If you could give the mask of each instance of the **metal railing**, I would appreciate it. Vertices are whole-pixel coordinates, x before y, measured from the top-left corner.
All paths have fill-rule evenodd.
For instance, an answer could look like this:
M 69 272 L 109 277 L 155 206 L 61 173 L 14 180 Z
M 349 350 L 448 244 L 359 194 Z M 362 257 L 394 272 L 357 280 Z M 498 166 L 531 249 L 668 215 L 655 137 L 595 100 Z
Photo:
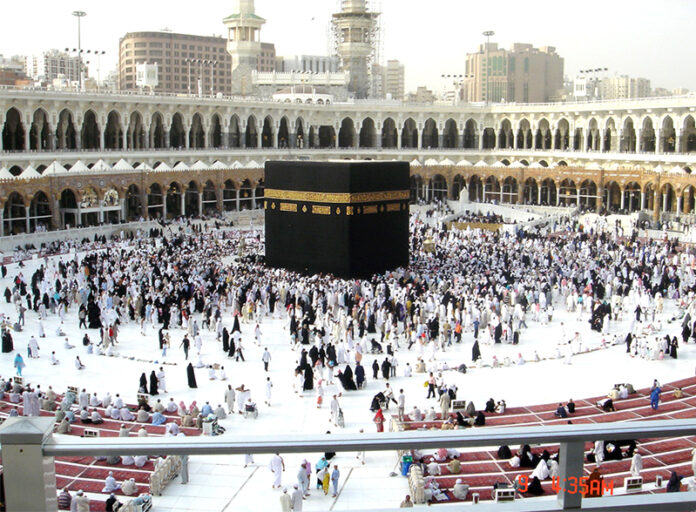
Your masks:
M 307 435 L 250 437 L 128 438 L 84 438 L 52 435 L 54 420 L 49 417 L 9 418 L 0 428 L 0 440 L 5 475 L 7 504 L 26 498 L 25 487 L 18 482 L 43 479 L 47 467 L 54 467 L 53 457 L 111 455 L 217 455 L 372 451 L 477 447 L 526 444 L 560 444 L 559 459 L 559 482 L 566 478 L 583 476 L 585 442 L 598 440 L 671 438 L 696 435 L 696 420 L 644 421 L 603 424 L 489 428 L 446 431 L 419 431 L 392 433 L 338 434 L 325 436 Z M 583 500 L 582 495 L 560 492 L 556 500 L 524 500 L 507 505 L 495 504 L 495 511 L 525 510 L 552 511 L 577 509 L 602 511 L 645 510 L 696 510 L 696 492 L 670 494 L 630 495 Z M 490 505 L 477 505 L 479 511 L 493 510 Z M 55 491 L 55 486 L 46 490 L 46 501 Z M 16 508 L 12 510 L 33 510 L 29 508 Z M 31 504 L 36 510 L 37 504 L 34 500 Z

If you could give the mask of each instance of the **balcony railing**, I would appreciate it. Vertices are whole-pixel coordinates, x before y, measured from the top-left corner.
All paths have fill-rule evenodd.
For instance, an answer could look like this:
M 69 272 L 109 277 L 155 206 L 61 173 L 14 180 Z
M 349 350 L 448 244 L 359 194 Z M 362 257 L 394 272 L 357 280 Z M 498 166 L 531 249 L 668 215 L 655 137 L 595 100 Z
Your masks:
M 110 455 L 218 455 L 373 451 L 450 448 L 473 448 L 487 446 L 531 444 L 559 444 L 559 479 L 583 476 L 584 448 L 586 442 L 595 440 L 669 438 L 696 435 L 696 419 L 661 421 L 621 422 L 610 424 L 562 425 L 558 426 L 489 428 L 448 431 L 422 431 L 393 433 L 339 434 L 328 436 L 302 435 L 298 436 L 236 437 L 229 436 L 185 438 L 81 438 L 70 436 L 53 436 L 54 419 L 50 417 L 17 417 L 6 420 L 0 428 L 0 442 L 4 470 L 6 501 L 9 510 L 49 510 L 55 501 L 55 477 L 50 485 L 54 457 Z M 600 511 L 659 510 L 689 511 L 696 509 L 696 492 L 615 496 L 584 500 L 581 495 L 560 492 L 556 500 L 527 499 L 510 504 L 495 504 L 495 511 L 533 511 L 588 510 Z M 28 483 L 47 482 L 44 492 L 27 493 Z M 479 511 L 493 510 L 490 505 L 476 505 Z

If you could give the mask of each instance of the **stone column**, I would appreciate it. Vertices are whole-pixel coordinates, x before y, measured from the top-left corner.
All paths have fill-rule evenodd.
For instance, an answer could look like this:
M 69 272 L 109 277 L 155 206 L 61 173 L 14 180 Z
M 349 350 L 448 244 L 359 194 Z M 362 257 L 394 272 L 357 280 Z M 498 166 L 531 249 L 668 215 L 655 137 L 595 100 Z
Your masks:
M 43 456 L 42 447 L 44 443 L 52 441 L 52 433 L 54 422 L 53 417 L 9 417 L 0 428 L 1 452 L 4 470 L 5 494 L 5 505 L 9 511 L 57 510 L 57 494 L 55 482 L 55 466 L 53 457 Z
M 246 148 L 246 130 L 247 126 L 248 125 L 244 124 L 239 127 L 239 147 L 242 148 Z
M 26 207 L 25 207 L 26 233 L 29 234 L 30 232 L 30 218 L 31 202 L 33 199 L 30 195 L 28 198 L 28 203 Z
M 621 191 L 621 209 L 622 211 L 625 210 L 625 199 L 626 193 L 625 189 Z
M 263 147 L 263 125 L 261 125 L 261 129 L 258 129 L 258 123 L 257 126 L 257 146 L 256 144 L 257 149 L 259 149 Z
M 186 212 L 185 204 L 186 200 L 186 189 L 182 186 L 180 202 L 180 207 L 181 215 L 185 215 L 189 212 Z M 166 202 L 165 200 L 165 204 L 166 206 Z
M 198 194 L 198 211 L 199 217 L 202 216 L 203 212 L 203 194 L 201 190 Z
M 636 133 L 635 145 L 634 152 L 639 153 L 637 152 L 642 151 L 642 129 L 639 129 Z
M 221 147 L 224 149 L 229 149 L 229 145 L 230 133 L 229 131 L 222 131 L 221 134 L 222 141 L 221 142 Z
M 483 144 L 484 138 L 483 133 L 484 135 L 484 131 L 483 129 L 479 129 L 479 134 L 478 147 L 479 151 L 482 151 L 483 149 Z M 525 137 L 525 145 L 526 143 L 526 135 Z
M 659 181 L 658 184 L 655 189 L 653 195 L 653 218 L 654 220 L 658 220 L 660 216 L 659 194 L 658 189 L 659 191 Z
M 683 192 L 677 197 L 676 213 L 677 216 L 680 216 L 682 212 L 682 208 Z
M 100 149 L 102 152 L 105 148 L 105 129 L 101 129 L 100 132 Z
M 148 197 L 148 195 L 145 189 L 143 189 L 140 194 L 140 198 L 141 210 L 140 215 L 146 220 L 150 219 L 149 218 Z
M 541 195 L 541 187 L 539 183 L 538 188 L 538 198 L 537 205 L 541 205 L 541 200 L 542 202 Z
M 656 153 L 660 153 L 664 152 L 664 148 L 663 131 L 660 127 L 659 129 L 655 130 L 655 136 L 656 138 L 655 143 L 655 147 L 654 152 Z
M 575 145 L 575 132 L 573 131 L 572 130 L 569 134 L 569 145 L 568 150 L 570 151 L 574 151 Z
M 354 129 L 353 146 L 352 144 L 353 149 L 357 149 L 360 148 L 360 139 L 361 127 L 362 129 L 361 123 L 357 123 L 354 125 Z
M 423 143 L 423 129 L 422 125 L 417 125 L 416 128 L 418 136 L 417 138 L 418 140 L 418 145 L 417 149 L 422 151 Z
M 4 207 L 3 207 L 1 208 L 0 209 L 0 237 L 4 236 Z M 0 139 L 2 138 L 1 136 Z
M 444 126 L 440 125 L 439 127 L 438 125 L 438 148 L 442 149 L 444 146 Z
M 297 132 L 295 131 L 289 131 L 288 134 L 288 141 L 287 141 L 289 149 L 295 149 L 297 146 Z
M 675 153 L 683 153 L 685 152 L 683 146 L 683 130 L 679 130 L 676 134 L 675 143 Z M 0 149 L 1 151 L 1 146 Z
M 126 129 L 122 124 L 120 127 L 121 128 L 122 136 L 122 147 L 124 150 L 128 148 L 128 133 Z
M 216 188 L 216 207 L 218 212 L 223 212 L 224 210 L 223 196 L 224 192 L 224 186 L 221 186 Z
M 374 147 L 378 149 L 382 149 L 383 124 L 380 123 L 375 125 L 375 140 Z
M 170 129 L 169 128 L 165 128 L 163 132 L 164 134 L 164 146 L 166 149 L 170 149 L 171 147 Z
M 212 141 L 212 136 L 209 136 L 209 132 L 208 131 L 204 129 L 203 132 L 204 139 L 203 142 L 203 148 L 209 149 L 210 147 L 209 143 Z

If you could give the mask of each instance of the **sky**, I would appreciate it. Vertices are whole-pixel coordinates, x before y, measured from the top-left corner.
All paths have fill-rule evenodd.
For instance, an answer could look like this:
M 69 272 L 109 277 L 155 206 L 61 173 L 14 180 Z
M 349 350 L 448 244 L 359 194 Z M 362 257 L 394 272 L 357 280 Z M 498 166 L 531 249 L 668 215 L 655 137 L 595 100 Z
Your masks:
M 476 0 L 371 0 L 382 12 L 382 61 L 397 59 L 405 64 L 407 91 L 424 84 L 438 91 L 444 86 L 443 74 L 463 74 L 466 54 L 475 51 L 484 40 L 483 30 L 496 31 L 491 41 L 508 48 L 514 42 L 530 43 L 536 46 L 553 46 L 565 60 L 565 74 L 571 76 L 581 69 L 608 68 L 607 76 L 626 75 L 651 79 L 653 87 L 696 89 L 696 69 L 693 65 L 696 36 L 693 26 L 696 15 L 696 0 L 587 0 L 572 2 L 537 0 L 526 2 L 503 0 L 491 2 Z M 118 2 L 58 0 L 34 0 L 30 2 L 11 2 L 3 8 L 3 33 L 0 39 L 0 54 L 9 55 L 36 53 L 46 49 L 77 47 L 77 22 L 70 12 L 83 9 L 88 15 L 82 20 L 82 48 L 107 52 L 101 63 L 101 75 L 116 67 L 119 38 L 128 32 L 170 29 L 175 32 L 203 35 L 222 35 L 226 32 L 221 20 L 233 11 L 233 1 L 201 0 L 194 2 L 179 0 L 122 0 Z M 275 43 L 277 55 L 325 54 L 330 50 L 329 39 L 331 13 L 336 11 L 339 0 L 255 0 L 256 13 L 268 20 L 262 31 L 262 41 Z

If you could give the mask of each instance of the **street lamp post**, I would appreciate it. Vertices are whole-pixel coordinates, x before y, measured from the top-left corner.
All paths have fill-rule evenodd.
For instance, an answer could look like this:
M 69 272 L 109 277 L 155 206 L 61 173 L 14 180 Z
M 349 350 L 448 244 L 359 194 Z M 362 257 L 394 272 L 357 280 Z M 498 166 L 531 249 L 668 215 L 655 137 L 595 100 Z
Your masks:
M 487 39 L 485 56 L 486 76 L 486 87 L 485 104 L 487 105 L 489 101 L 489 53 L 490 37 L 496 34 L 493 30 L 489 30 L 482 33 Z
M 78 23 L 78 68 L 79 66 L 78 78 L 79 90 L 82 91 L 82 70 L 81 47 L 81 18 L 86 16 L 86 12 L 82 11 L 73 11 L 72 14 L 73 16 L 77 17 Z

